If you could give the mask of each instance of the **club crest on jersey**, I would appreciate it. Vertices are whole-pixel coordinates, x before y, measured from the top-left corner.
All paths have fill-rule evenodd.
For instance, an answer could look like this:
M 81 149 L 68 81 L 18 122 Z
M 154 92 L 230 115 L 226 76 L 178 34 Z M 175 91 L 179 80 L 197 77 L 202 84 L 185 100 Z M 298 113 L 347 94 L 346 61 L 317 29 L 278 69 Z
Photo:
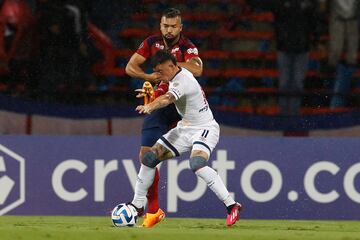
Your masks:
M 164 49 L 164 45 L 162 45 L 158 43 L 157 44 L 156 42 L 155 47 L 162 50 Z
M 171 51 L 172 54 L 177 53 L 175 52 L 179 51 L 179 47 L 175 47 L 177 48 L 173 48 Z

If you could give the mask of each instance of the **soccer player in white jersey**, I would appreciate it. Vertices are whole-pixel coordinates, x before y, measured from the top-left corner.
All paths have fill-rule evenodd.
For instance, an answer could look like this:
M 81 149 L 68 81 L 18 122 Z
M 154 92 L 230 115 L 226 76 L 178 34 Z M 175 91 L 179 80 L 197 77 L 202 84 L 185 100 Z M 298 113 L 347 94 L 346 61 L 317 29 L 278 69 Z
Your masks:
M 209 187 L 224 204 L 227 210 L 227 215 L 226 224 L 229 226 L 233 225 L 239 218 L 242 206 L 231 197 L 223 182 L 217 172 L 207 165 L 208 160 L 219 139 L 219 125 L 215 120 L 201 87 L 190 71 L 178 66 L 175 57 L 170 53 L 164 50 L 160 50 L 153 56 L 152 61 L 155 72 L 159 73 L 161 81 L 169 83 L 169 89 L 167 93 L 155 99 L 152 103 L 145 105 L 139 105 L 136 109 L 139 113 L 148 114 L 157 109 L 165 107 L 171 103 L 175 103 L 176 108 L 182 118 L 178 123 L 176 127 L 172 129 L 159 139 L 149 152 L 146 153 L 141 160 L 141 165 L 136 184 L 134 197 L 131 203 L 138 211 L 140 216 L 143 211 L 147 192 L 153 180 L 155 173 L 155 167 L 162 161 L 179 155 L 186 152 L 191 152 L 190 159 L 190 167 L 193 172 L 207 183 Z

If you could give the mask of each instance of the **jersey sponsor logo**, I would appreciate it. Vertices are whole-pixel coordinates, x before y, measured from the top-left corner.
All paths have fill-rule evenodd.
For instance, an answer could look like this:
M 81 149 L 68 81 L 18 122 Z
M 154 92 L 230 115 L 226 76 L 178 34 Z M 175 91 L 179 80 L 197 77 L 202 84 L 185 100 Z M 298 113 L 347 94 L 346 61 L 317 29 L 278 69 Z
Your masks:
M 196 48 L 189 48 L 187 51 L 188 54 L 193 54 L 198 55 L 198 49 Z
M 164 45 L 162 45 L 158 43 L 157 44 L 156 42 L 155 47 L 162 50 L 164 49 Z
M 208 111 L 209 107 L 207 104 L 206 106 L 205 106 L 198 111 L 199 113 L 203 112 Z

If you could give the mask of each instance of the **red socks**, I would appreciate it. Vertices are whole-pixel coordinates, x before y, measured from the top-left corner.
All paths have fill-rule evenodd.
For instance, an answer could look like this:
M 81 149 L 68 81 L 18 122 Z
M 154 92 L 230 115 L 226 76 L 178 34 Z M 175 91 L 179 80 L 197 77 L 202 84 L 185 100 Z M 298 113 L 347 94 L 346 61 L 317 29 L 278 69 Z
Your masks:
M 148 208 L 147 212 L 153 214 L 157 212 L 159 208 L 159 202 L 158 189 L 158 185 L 160 177 L 158 168 L 156 168 L 154 179 L 154 180 L 152 184 L 148 190 L 147 198 L 148 200 Z

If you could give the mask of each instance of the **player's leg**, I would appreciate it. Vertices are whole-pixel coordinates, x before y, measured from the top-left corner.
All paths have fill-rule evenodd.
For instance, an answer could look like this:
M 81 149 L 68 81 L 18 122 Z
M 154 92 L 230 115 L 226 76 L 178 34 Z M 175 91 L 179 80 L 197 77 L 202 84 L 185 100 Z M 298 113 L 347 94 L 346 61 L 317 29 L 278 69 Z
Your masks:
M 148 205 L 147 212 L 144 217 L 143 225 L 145 226 L 149 225 L 146 223 L 152 218 L 159 218 L 163 219 L 165 216 L 164 212 L 160 209 L 159 200 L 158 186 L 160 178 L 159 168 L 155 168 L 155 172 L 152 184 L 148 189 L 147 196 L 146 194 Z M 161 137 L 163 133 L 162 129 L 158 127 L 154 127 L 150 128 L 143 128 L 141 137 L 141 146 L 139 156 L 140 162 L 144 157 L 145 153 L 150 151 L 152 146 L 156 143 L 157 139 Z
M 151 150 L 151 148 L 161 136 L 165 133 L 163 129 L 164 128 L 156 127 L 153 127 L 149 128 L 144 128 L 142 129 L 141 140 L 141 146 L 139 156 L 140 162 L 143 157 L 145 153 Z M 159 203 L 158 189 L 158 185 L 160 177 L 159 169 L 157 167 L 155 170 L 155 174 L 154 179 L 152 184 L 148 190 L 147 198 L 148 202 L 148 207 L 147 212 L 152 214 L 157 213 L 160 208 Z
M 164 159 L 172 157 L 171 152 L 169 151 L 160 144 L 156 143 L 149 151 L 145 152 L 141 160 L 141 165 L 135 187 L 135 193 L 133 198 L 132 203 L 137 209 L 142 209 L 144 206 L 149 187 L 151 186 L 156 172 L 156 167 L 162 159 Z M 165 217 L 165 213 L 160 209 L 155 213 L 147 213 L 144 220 L 143 225 L 145 227 L 151 227 L 160 221 Z
M 148 162 L 144 164 L 151 165 L 153 161 L 156 165 L 160 161 L 162 161 L 179 155 L 179 152 L 175 146 L 171 142 L 172 139 L 177 139 L 176 143 L 179 143 L 179 137 L 176 129 L 171 130 L 157 141 L 157 144 L 148 152 L 146 152 L 146 158 L 145 158 Z M 165 214 L 160 208 L 156 214 L 147 213 L 144 218 L 143 225 L 145 227 L 151 227 L 158 223 L 158 222 L 162 221 L 165 216 Z M 184 150 L 181 146 L 179 149 Z M 187 147 L 187 152 L 189 149 Z
M 147 213 L 155 214 L 160 209 L 159 205 L 158 186 L 159 181 L 160 177 L 159 169 L 157 168 L 155 168 L 155 173 L 152 185 L 150 186 L 148 190 L 147 197 L 148 204 Z M 143 146 L 141 146 L 140 150 L 139 159 L 142 159 L 145 153 L 151 150 L 151 147 Z
M 198 130 L 196 134 L 193 135 L 193 145 L 189 162 L 191 170 L 199 177 L 205 181 L 208 186 L 224 204 L 227 210 L 227 217 L 226 224 L 229 226 L 233 225 L 239 218 L 241 209 L 241 204 L 238 203 L 232 198 L 222 180 L 218 174 L 215 170 L 208 166 L 207 162 L 212 151 L 215 147 L 218 141 L 219 137 L 219 128 L 216 122 L 211 126 Z
M 227 211 L 227 216 L 226 225 L 230 226 L 236 223 L 239 218 L 241 209 L 241 204 L 238 203 L 232 198 L 222 180 L 216 171 L 207 165 L 207 160 L 208 156 L 206 152 L 199 150 L 193 150 L 190 159 L 190 167 L 195 174 L 199 177 L 204 180 L 210 189 L 215 193 L 219 200 L 223 202 L 226 207 Z

